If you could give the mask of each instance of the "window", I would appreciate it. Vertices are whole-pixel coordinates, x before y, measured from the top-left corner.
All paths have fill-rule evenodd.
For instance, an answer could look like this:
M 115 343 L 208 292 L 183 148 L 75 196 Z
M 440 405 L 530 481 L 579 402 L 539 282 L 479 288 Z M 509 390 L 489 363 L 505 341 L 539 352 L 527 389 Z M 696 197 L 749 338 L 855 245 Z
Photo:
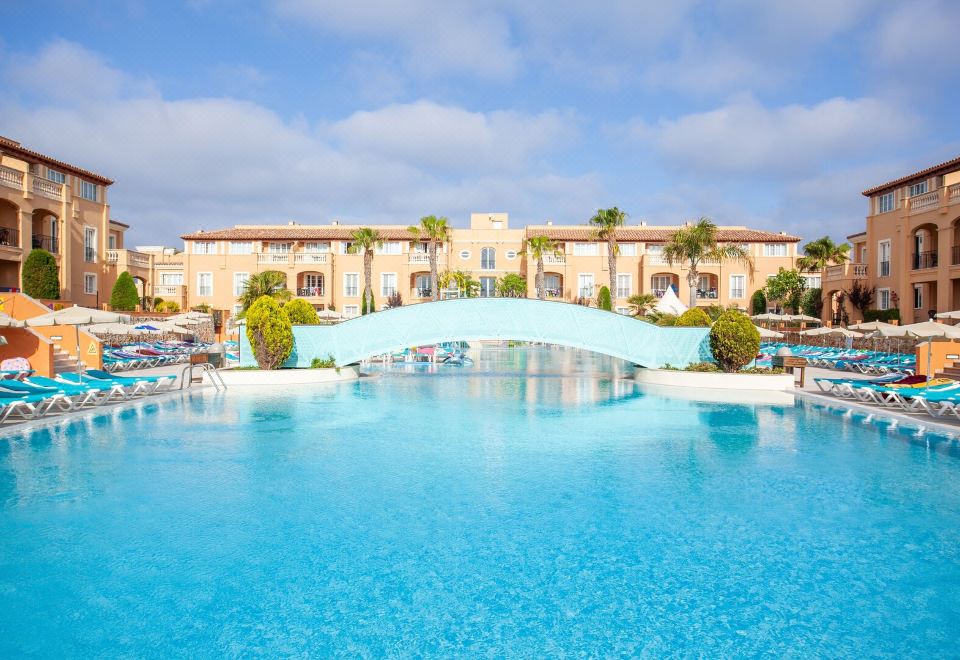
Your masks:
M 359 315 L 359 305 L 345 305 L 344 308 L 344 316 L 347 318 L 351 318 L 355 317 Z
M 114 234 L 110 234 L 108 237 L 108 249 L 112 250 L 116 249 L 117 240 L 115 239 L 117 238 Z
M 496 270 L 496 252 L 494 248 L 490 247 L 485 247 L 481 249 L 480 257 L 481 255 L 481 270 Z
M 910 197 L 925 194 L 928 190 L 928 181 L 924 181 L 919 183 L 911 185 L 909 188 L 909 193 Z
M 233 275 L 233 295 L 236 297 L 243 295 L 246 284 L 250 274 L 246 272 L 235 272 Z
M 741 274 L 737 275 L 729 275 L 729 285 L 730 289 L 729 296 L 732 299 L 745 299 L 745 275 Z
M 492 227 L 494 230 L 498 230 L 502 229 L 503 224 L 501 220 L 496 220 L 492 221 Z
M 651 244 L 646 246 L 646 253 L 653 255 L 662 255 L 663 249 L 664 246 L 659 244 Z
M 766 243 L 763 247 L 763 256 L 768 257 L 787 257 L 787 244 L 783 243 Z
M 84 261 L 89 262 L 97 262 L 97 229 L 90 227 L 84 227 Z
M 517 256 L 517 251 L 513 250 L 508 250 L 505 252 L 505 256 L 507 260 L 514 260 Z
M 459 254 L 460 259 L 462 260 L 466 260 L 470 259 L 472 253 L 468 250 L 461 250 Z
M 97 185 L 84 181 L 80 181 L 80 196 L 85 199 L 91 201 L 97 201 Z
M 544 274 L 543 284 L 546 297 L 560 297 L 562 294 L 560 276 L 555 274 Z
M 877 289 L 877 308 L 880 310 L 886 310 L 890 309 L 891 303 L 891 292 L 889 288 Z
M 330 243 L 326 242 L 308 242 L 304 244 L 304 253 L 330 253 Z
M 810 289 L 821 288 L 821 275 L 804 275 L 803 278 L 805 282 L 805 288 Z
M 83 289 L 85 294 L 94 295 L 97 293 L 97 278 L 96 274 L 90 273 L 84 273 L 83 280 Z
M 878 242 L 878 273 L 880 277 L 886 277 L 890 275 L 890 262 L 891 244 L 890 240 L 883 240 Z
M 268 252 L 272 254 L 288 254 L 292 252 L 292 243 L 286 242 L 272 242 L 268 244 Z
M 877 199 L 878 207 L 878 213 L 885 213 L 894 210 L 894 193 L 890 192 L 879 196 Z
M 495 297 L 495 292 L 496 278 L 492 277 L 480 277 L 480 297 Z
M 619 256 L 623 256 L 632 257 L 637 256 L 637 243 L 622 243 L 618 244 L 619 252 Z
M 216 254 L 216 243 L 211 241 L 210 242 L 204 241 L 195 241 L 193 244 L 193 253 L 200 255 L 211 255 Z
M 668 275 L 654 275 L 651 279 L 651 287 L 655 295 L 659 297 L 665 293 L 667 289 L 672 287 L 672 277 Z
M 578 274 L 578 295 L 581 297 L 593 297 L 594 277 L 594 273 L 585 273 L 583 274 Z
M 305 295 L 320 296 L 324 295 L 324 279 L 322 274 L 316 273 L 308 273 L 303 275 L 303 285 L 306 291 L 302 292 L 298 295 Z
M 616 289 L 616 298 L 629 298 L 632 294 L 631 290 L 632 288 L 632 275 L 628 273 L 626 274 L 617 274 Z
M 914 309 L 922 309 L 923 305 L 923 284 L 915 284 L 913 289 L 914 297 Z
M 340 241 L 340 254 L 350 254 L 353 246 L 353 243 L 349 241 Z
M 354 273 L 344 273 L 344 297 L 355 297 L 359 296 L 359 273 L 352 272 Z
M 47 179 L 53 182 L 61 184 L 65 183 L 66 179 L 65 175 L 61 172 L 48 168 L 47 169 Z
M 402 244 L 398 241 L 388 241 L 375 248 L 375 253 L 378 255 L 398 255 L 402 254 Z
M 573 256 L 599 256 L 599 243 L 588 243 L 578 242 L 573 244 Z
M 176 286 L 183 285 L 184 278 L 183 273 L 160 273 L 160 284 L 166 286 Z
M 213 272 L 197 272 L 197 292 L 198 296 L 213 296 Z
M 628 307 L 616 307 L 615 312 L 622 315 L 627 315 L 627 316 L 631 314 L 631 309 Z
M 415 280 L 415 284 L 417 295 L 417 297 L 424 298 L 430 297 L 432 294 L 431 280 L 430 275 L 422 274 L 417 274 Z
M 397 285 L 397 273 L 381 273 L 381 296 L 386 297 L 393 295 L 396 291 Z
M 242 311 L 242 307 L 243 308 L 242 304 L 237 303 L 233 305 L 232 310 L 232 316 L 235 317 L 239 315 Z
M 229 242 L 229 254 L 234 255 L 249 255 L 253 253 L 253 242 Z
M 867 250 L 866 246 L 862 246 L 860 250 L 860 263 L 865 264 L 867 263 Z

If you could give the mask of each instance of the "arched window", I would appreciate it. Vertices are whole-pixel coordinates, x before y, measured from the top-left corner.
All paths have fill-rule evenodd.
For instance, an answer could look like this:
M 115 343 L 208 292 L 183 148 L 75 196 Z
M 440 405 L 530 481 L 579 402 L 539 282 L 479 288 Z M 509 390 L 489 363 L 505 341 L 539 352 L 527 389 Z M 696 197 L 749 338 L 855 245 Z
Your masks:
M 489 247 L 485 247 L 481 249 L 481 270 L 496 270 L 496 253 L 495 248 Z

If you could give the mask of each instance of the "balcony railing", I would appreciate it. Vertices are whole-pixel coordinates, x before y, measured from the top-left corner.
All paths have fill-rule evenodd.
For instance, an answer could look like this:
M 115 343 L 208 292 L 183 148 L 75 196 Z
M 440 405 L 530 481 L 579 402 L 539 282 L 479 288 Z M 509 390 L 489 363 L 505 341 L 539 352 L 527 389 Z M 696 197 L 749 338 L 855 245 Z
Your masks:
M 938 253 L 935 251 L 924 251 L 926 252 L 914 253 L 912 256 L 912 269 L 915 270 L 931 268 L 936 268 L 938 265 Z
M 866 278 L 868 274 L 867 264 L 858 264 L 854 263 L 856 264 L 852 264 L 853 274 L 855 278 Z
M 59 200 L 62 198 L 63 184 L 56 183 L 39 177 L 34 177 L 33 182 L 33 188 L 35 193 L 54 199 Z
M 153 293 L 155 297 L 166 296 L 183 297 L 185 289 L 184 285 L 161 285 L 153 285 Z
M 328 261 L 328 253 L 296 253 L 294 256 L 294 262 L 300 264 L 326 264 Z M 275 256 L 285 256 L 283 255 L 272 255 Z
M 432 298 L 432 288 L 425 288 L 415 287 L 411 289 L 411 298 L 417 299 L 417 298 L 421 299 Z
M 697 289 L 696 295 L 697 299 L 718 299 L 718 292 L 716 288 L 712 288 L 707 290 Z
M 947 199 L 949 204 L 960 203 L 960 183 L 954 184 L 948 187 L 947 194 Z
M 297 296 L 302 297 L 320 297 L 324 296 L 324 286 L 316 286 L 314 287 L 301 287 L 297 289 Z
M 19 238 L 19 230 L 14 228 L 0 227 L 0 246 L 14 247 L 18 248 L 20 247 Z
M 31 241 L 33 249 L 42 249 L 54 254 L 57 254 L 58 250 L 58 237 L 37 234 L 33 234 Z
M 291 254 L 287 253 L 258 253 L 257 258 L 258 263 L 277 264 L 289 264 Z
M 938 207 L 940 202 L 940 191 L 936 190 L 909 198 L 910 214 L 924 212 Z
M 543 263 L 546 265 L 564 265 L 566 262 L 566 258 L 565 254 L 549 254 L 543 256 Z
M 825 281 L 832 281 L 840 280 L 852 277 L 855 278 L 865 278 L 867 275 L 867 264 L 847 263 L 845 264 L 827 266 L 825 270 Z
M 545 288 L 544 293 L 546 298 L 558 298 L 562 297 L 562 290 L 558 288 Z
M 408 263 L 413 264 L 429 264 L 429 255 L 425 253 L 410 252 L 408 256 Z
M 23 183 L 24 173 L 9 167 L 4 166 L 0 166 L 0 183 L 19 189 L 23 189 Z

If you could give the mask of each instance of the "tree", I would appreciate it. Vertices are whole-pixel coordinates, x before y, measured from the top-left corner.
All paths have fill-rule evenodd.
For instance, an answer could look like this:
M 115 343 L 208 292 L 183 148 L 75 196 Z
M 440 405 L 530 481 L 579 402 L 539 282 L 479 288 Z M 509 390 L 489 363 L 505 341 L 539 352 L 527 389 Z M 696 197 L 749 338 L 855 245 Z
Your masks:
M 875 287 L 868 287 L 859 280 L 855 280 L 850 290 L 847 291 L 847 297 L 851 304 L 863 314 L 867 310 L 868 310 L 874 301 Z
M 509 273 L 498 280 L 496 284 L 496 292 L 498 296 L 506 298 L 526 298 L 527 284 L 525 278 L 515 273 Z
M 631 315 L 635 317 L 641 317 L 645 315 L 656 306 L 658 299 L 654 294 L 636 294 L 628 298 L 627 302 L 631 310 Z
M 135 282 L 129 272 L 125 271 L 118 276 L 118 277 L 113 287 L 110 300 L 111 308 L 115 311 L 135 311 L 140 301 Z
M 754 293 L 751 297 L 751 313 L 755 315 L 765 313 L 767 310 L 767 300 L 763 289 L 761 288 L 754 292 Z
M 759 332 L 756 327 L 746 315 L 741 312 L 733 310 L 729 310 L 721 315 L 713 324 L 710 331 L 710 347 L 714 358 L 725 372 L 736 372 L 756 358 L 760 344 Z
M 59 274 L 56 259 L 50 252 L 42 249 L 34 249 L 29 254 L 24 262 L 22 269 L 22 288 L 24 293 L 32 297 L 40 299 L 55 300 L 60 299 Z
M 371 290 L 369 297 L 369 308 L 368 305 L 368 300 L 367 296 L 364 296 L 361 301 L 361 316 L 376 311 L 375 306 L 375 302 L 374 297 Z
M 350 248 L 350 253 L 359 253 L 363 255 L 364 275 L 364 296 L 363 309 L 367 310 L 363 314 L 374 311 L 371 278 L 372 280 L 372 267 L 375 249 L 383 244 L 382 238 L 377 230 L 369 227 L 360 227 L 352 232 L 351 236 L 352 244 Z
M 261 369 L 275 370 L 291 355 L 293 347 L 293 336 L 292 327 L 289 319 L 273 296 L 263 295 L 251 304 L 246 313 L 246 333 L 256 360 Z
M 595 234 L 598 239 L 607 241 L 608 247 L 609 291 L 616 291 L 617 281 L 617 264 L 616 260 L 619 255 L 619 249 L 616 237 L 617 229 L 625 225 L 627 214 L 616 207 L 606 209 L 599 209 L 595 215 L 589 220 L 589 224 L 597 227 Z
M 823 302 L 821 288 L 813 288 L 806 291 L 803 295 L 801 306 L 802 313 L 811 316 L 820 318 L 822 314 Z
M 697 307 L 693 307 L 686 311 L 677 318 L 675 325 L 678 327 L 711 327 L 711 320 L 708 314 L 703 310 Z
M 314 307 L 305 300 L 297 298 L 290 301 L 283 306 L 283 310 L 292 325 L 314 325 L 319 324 L 319 318 Z
M 237 301 L 241 306 L 241 311 L 237 316 L 242 319 L 251 305 L 261 297 L 268 296 L 280 303 L 291 300 L 292 294 L 287 288 L 287 277 L 282 271 L 270 270 L 250 275 L 244 285 L 243 290 Z
M 479 295 L 480 282 L 472 278 L 471 274 L 461 270 L 457 270 L 451 271 L 449 270 L 439 275 L 439 286 L 446 289 L 452 286 L 456 287 L 462 297 L 473 298 Z
M 850 245 L 845 243 L 835 244 L 828 235 L 807 243 L 803 248 L 805 256 L 797 260 L 797 266 L 800 272 L 820 272 L 831 263 L 839 265 L 846 263 L 849 258 Z
M 677 230 L 663 249 L 663 255 L 669 264 L 684 262 L 688 268 L 687 281 L 689 288 L 689 307 L 696 307 L 696 287 L 699 280 L 699 264 L 706 260 L 734 260 L 748 267 L 752 276 L 753 270 L 753 262 L 747 250 L 740 245 L 732 244 L 719 245 L 717 241 L 717 226 L 708 218 L 702 217 L 696 222 Z
M 536 262 L 537 269 L 535 279 L 536 297 L 541 300 L 545 299 L 544 276 L 544 269 L 543 260 L 544 256 L 551 254 L 556 255 L 562 254 L 557 243 L 543 234 L 529 238 L 527 241 L 527 248 L 531 256 Z
M 408 227 L 408 231 L 417 239 L 426 239 L 428 243 L 428 259 L 430 267 L 431 296 L 434 301 L 439 299 L 437 252 L 438 245 L 445 242 L 449 242 L 451 230 L 446 217 L 437 217 L 433 215 L 421 217 L 419 224 Z
M 155 311 L 159 312 L 170 313 L 176 313 L 180 311 L 180 307 L 178 303 L 174 301 L 162 301 L 155 306 Z
M 799 312 L 802 296 L 806 285 L 806 281 L 797 270 L 788 270 L 781 267 L 776 275 L 769 279 L 765 288 L 766 297 L 770 300 L 778 302 L 782 307 L 791 309 L 793 313 Z
M 597 308 L 606 311 L 612 311 L 612 302 L 610 290 L 605 284 L 599 288 L 596 302 Z

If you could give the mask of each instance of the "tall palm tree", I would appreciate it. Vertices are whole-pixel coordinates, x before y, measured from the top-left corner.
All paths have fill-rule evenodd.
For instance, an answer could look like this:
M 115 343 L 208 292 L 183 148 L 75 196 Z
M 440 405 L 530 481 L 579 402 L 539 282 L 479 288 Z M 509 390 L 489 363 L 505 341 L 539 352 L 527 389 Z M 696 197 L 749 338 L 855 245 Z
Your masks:
M 663 256 L 671 266 L 679 262 L 685 262 L 688 268 L 687 281 L 689 288 L 689 307 L 694 308 L 697 302 L 697 285 L 699 278 L 699 264 L 706 260 L 734 260 L 747 266 L 752 276 L 754 268 L 753 261 L 746 249 L 737 244 L 728 244 L 718 245 L 717 240 L 717 227 L 708 217 L 701 217 L 698 221 L 676 231 L 663 249 Z
M 658 301 L 657 297 L 652 294 L 636 294 L 629 297 L 627 302 L 631 310 L 631 316 L 637 317 L 642 316 L 654 308 Z
M 289 301 L 293 294 L 287 287 L 287 277 L 282 271 L 268 270 L 250 275 L 244 285 L 241 295 L 237 298 L 237 302 L 241 304 L 241 311 L 238 316 L 242 317 L 250 306 L 259 298 L 263 296 L 271 296 L 279 302 Z
M 797 267 L 802 272 L 820 272 L 830 264 L 842 265 L 849 260 L 850 245 L 846 243 L 836 244 L 828 235 L 807 243 L 803 248 L 805 255 L 797 260 Z
M 596 238 L 607 241 L 608 247 L 608 265 L 610 281 L 609 288 L 615 300 L 616 296 L 617 264 L 616 260 L 619 255 L 619 249 L 616 238 L 617 228 L 625 225 L 627 214 L 616 207 L 606 209 L 599 209 L 595 215 L 589 220 L 589 224 L 597 227 Z
M 541 300 L 545 299 L 544 278 L 544 268 L 543 259 L 546 254 L 560 255 L 560 251 L 557 243 L 545 235 L 539 235 L 527 239 L 527 247 L 531 255 L 536 261 L 537 268 L 536 272 L 535 281 L 536 297 Z
M 382 246 L 383 242 L 378 230 L 368 227 L 360 227 L 352 232 L 351 236 L 352 244 L 350 248 L 350 253 L 362 253 L 364 266 L 364 291 L 363 296 L 368 313 L 373 311 L 372 306 L 372 291 L 371 287 L 372 269 L 375 248 Z
M 408 226 L 408 231 L 417 239 L 428 239 L 428 257 L 430 268 L 431 296 L 434 301 L 439 299 L 437 256 L 438 244 L 449 241 L 451 230 L 448 219 L 442 216 L 438 218 L 433 215 L 421 217 L 418 225 Z

